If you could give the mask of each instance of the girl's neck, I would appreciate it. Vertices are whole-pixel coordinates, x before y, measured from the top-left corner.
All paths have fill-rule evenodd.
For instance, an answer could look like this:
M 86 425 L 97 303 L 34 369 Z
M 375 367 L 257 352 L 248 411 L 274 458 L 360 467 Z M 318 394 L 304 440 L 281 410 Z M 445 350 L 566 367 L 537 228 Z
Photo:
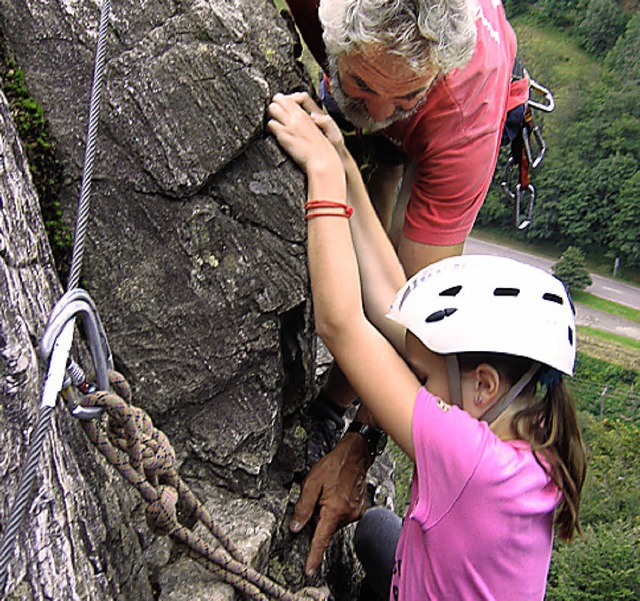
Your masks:
M 513 426 L 513 419 L 514 415 L 528 404 L 529 400 L 527 396 L 520 396 L 500 414 L 490 426 L 491 430 L 503 441 L 521 439 L 517 432 Z

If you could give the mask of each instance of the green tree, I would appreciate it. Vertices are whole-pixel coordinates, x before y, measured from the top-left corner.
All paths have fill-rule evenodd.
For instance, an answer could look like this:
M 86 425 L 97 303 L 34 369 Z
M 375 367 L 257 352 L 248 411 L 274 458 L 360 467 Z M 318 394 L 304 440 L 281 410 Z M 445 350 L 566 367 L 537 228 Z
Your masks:
M 585 537 L 569 545 L 563 544 L 555 547 L 550 567 L 546 597 L 547 601 L 635 601 L 640 599 L 640 526 L 637 520 L 621 519 L 611 523 L 605 523 L 585 528 Z
M 561 280 L 570 291 L 576 291 L 583 290 L 593 282 L 587 270 L 585 257 L 581 250 L 570 245 L 563 254 L 559 261 L 553 265 L 552 270 L 555 276 Z
M 635 424 L 614 420 L 600 421 L 589 415 L 581 414 L 581 427 L 588 454 L 587 478 L 582 494 L 580 514 L 585 536 L 568 545 L 556 541 L 550 567 L 546 599 L 550 601 L 582 601 L 635 600 L 640 599 L 640 518 L 640 475 L 636 469 L 637 459 L 640 449 L 640 431 Z M 591 365 L 592 370 L 607 369 L 606 364 L 600 361 L 600 367 Z
M 572 28 L 581 15 L 584 14 L 585 3 L 578 0 L 541 0 L 535 5 L 538 9 L 541 20 L 561 28 Z
M 635 159 L 626 154 L 613 154 L 598 161 L 588 168 L 584 165 L 580 172 L 584 175 L 578 180 L 572 178 L 575 188 L 569 196 L 563 196 L 562 211 L 559 217 L 559 224 L 566 238 L 573 244 L 583 249 L 608 249 L 613 237 L 612 221 L 618 207 L 618 201 L 621 190 L 620 186 L 637 171 L 638 165 Z
M 621 256 L 624 265 L 636 269 L 640 267 L 640 171 L 639 170 L 623 183 L 617 201 L 616 210 L 612 219 L 612 227 L 613 237 L 611 247 L 617 251 L 615 256 Z
M 580 44 L 589 52 L 595 56 L 602 57 L 613 47 L 617 40 L 625 31 L 626 25 L 629 18 L 612 0 L 590 0 L 584 19 L 579 23 L 577 33 Z
M 636 469 L 637 459 L 640 449 L 640 430 L 636 424 L 616 419 L 605 419 L 601 421 L 593 415 L 581 414 L 581 425 L 584 441 L 588 451 L 588 465 L 587 478 L 583 489 L 580 516 L 582 525 L 596 526 L 600 523 L 612 523 L 619 519 L 633 519 L 640 515 L 640 475 Z
M 637 49 L 640 48 L 640 13 L 636 13 L 627 24 L 626 30 L 623 36 L 619 37 L 606 59 L 606 64 L 623 78 L 636 82 L 640 82 L 640 54 Z

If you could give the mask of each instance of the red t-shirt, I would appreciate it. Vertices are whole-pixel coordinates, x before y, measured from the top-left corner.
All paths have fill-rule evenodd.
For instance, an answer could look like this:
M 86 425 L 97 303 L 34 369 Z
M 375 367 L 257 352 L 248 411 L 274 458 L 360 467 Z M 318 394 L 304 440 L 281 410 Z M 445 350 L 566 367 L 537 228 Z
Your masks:
M 476 22 L 477 40 L 473 56 L 466 67 L 454 70 L 436 82 L 418 111 L 409 118 L 392 125 L 384 131 L 388 138 L 400 147 L 416 164 L 415 174 L 402 232 L 407 238 L 416 242 L 435 245 L 451 245 L 463 242 L 470 231 L 490 185 L 497 160 L 504 123 L 508 110 L 528 100 L 528 86 L 525 79 L 510 86 L 511 75 L 516 52 L 516 38 L 499 0 L 479 0 Z M 318 0 L 287 0 L 299 30 L 320 66 L 327 65 L 317 14 Z

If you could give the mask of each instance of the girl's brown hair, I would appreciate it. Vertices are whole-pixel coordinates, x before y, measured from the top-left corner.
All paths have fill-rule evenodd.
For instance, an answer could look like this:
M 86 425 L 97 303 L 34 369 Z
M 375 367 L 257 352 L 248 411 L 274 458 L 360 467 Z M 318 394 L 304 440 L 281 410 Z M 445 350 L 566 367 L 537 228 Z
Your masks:
M 530 444 L 538 462 L 548 473 L 563 495 L 556 516 L 556 521 L 559 537 L 563 540 L 571 540 L 575 534 L 582 534 L 579 519 L 580 497 L 586 474 L 586 452 L 579 427 L 574 400 L 565 382 L 558 378 L 552 378 L 552 382 L 547 385 L 540 385 L 538 373 L 520 395 L 529 395 L 534 401 L 513 415 L 512 426 L 520 438 Z M 530 359 L 508 355 L 494 354 L 464 353 L 459 355 L 460 368 L 463 372 L 471 370 L 481 363 L 487 363 L 494 366 L 510 383 L 514 383 L 528 370 L 532 363 Z M 540 372 L 546 372 L 549 368 L 542 366 Z M 547 461 L 540 461 L 541 454 Z

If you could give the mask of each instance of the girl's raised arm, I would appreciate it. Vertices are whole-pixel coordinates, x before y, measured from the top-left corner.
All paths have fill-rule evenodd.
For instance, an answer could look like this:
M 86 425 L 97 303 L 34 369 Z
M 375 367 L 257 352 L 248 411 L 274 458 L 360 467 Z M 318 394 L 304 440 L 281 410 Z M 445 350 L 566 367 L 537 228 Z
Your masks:
M 362 302 L 361 279 L 351 234 L 349 209 L 346 205 L 347 181 L 342 157 L 317 123 L 321 118 L 319 114 L 312 118 L 308 108 L 309 96 L 303 93 L 289 96 L 276 95 L 268 111 L 271 118 L 267 126 L 282 146 L 308 175 L 308 201 L 341 204 L 343 208 L 312 205 L 308 213 L 308 256 L 317 330 L 352 385 L 377 421 L 409 455 L 413 456 L 411 425 L 413 405 L 420 384 L 402 358 L 380 332 L 365 316 Z M 354 209 L 362 212 L 354 218 L 354 237 L 358 237 L 360 246 L 377 256 L 376 237 L 382 246 L 388 241 L 374 213 L 368 213 L 366 191 L 358 190 L 358 179 L 348 184 L 353 193 Z M 375 261 L 363 261 L 363 290 L 370 290 L 367 296 L 378 299 L 376 289 L 383 289 L 384 313 L 396 293 L 395 284 L 389 286 L 383 277 L 375 274 Z M 379 254 L 383 264 L 399 277 L 387 255 L 384 250 Z M 367 242 L 368 226 L 372 226 L 373 243 Z

